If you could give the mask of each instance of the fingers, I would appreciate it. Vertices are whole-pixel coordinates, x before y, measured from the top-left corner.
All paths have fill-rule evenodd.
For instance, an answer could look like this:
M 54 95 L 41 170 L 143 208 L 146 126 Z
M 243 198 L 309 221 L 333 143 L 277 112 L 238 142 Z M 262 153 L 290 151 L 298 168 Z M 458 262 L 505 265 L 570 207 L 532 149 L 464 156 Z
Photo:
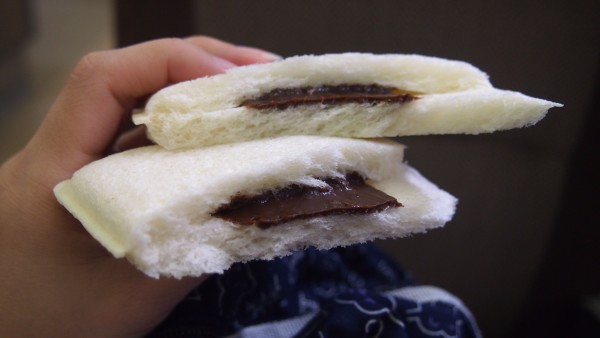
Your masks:
M 81 60 L 38 131 L 28 146 L 45 159 L 46 163 L 57 163 L 68 175 L 80 167 L 102 156 L 118 134 L 121 125 L 130 119 L 130 112 L 138 99 L 153 93 L 170 84 L 204 76 L 218 74 L 236 65 L 271 61 L 274 57 L 266 52 L 251 48 L 239 47 L 207 37 L 195 37 L 186 39 L 166 39 L 153 41 L 117 50 L 91 53 Z

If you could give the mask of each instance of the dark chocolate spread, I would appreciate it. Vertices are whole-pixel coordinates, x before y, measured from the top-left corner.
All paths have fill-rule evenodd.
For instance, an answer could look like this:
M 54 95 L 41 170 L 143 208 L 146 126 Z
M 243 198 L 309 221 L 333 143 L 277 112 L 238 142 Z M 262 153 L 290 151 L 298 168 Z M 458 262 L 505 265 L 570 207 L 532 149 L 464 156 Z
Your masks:
M 411 101 L 418 98 L 417 93 L 375 84 L 366 85 L 346 84 L 340 85 L 325 85 L 314 87 L 286 88 L 275 89 L 258 97 L 245 100 L 240 105 L 250 108 L 261 109 L 276 108 L 282 110 L 292 106 L 315 104 L 322 104 L 329 105 L 345 103 L 365 103 L 374 104 L 382 102 L 391 103 L 401 103 Z
M 368 185 L 359 174 L 349 174 L 344 178 L 331 178 L 323 180 L 330 186 L 324 188 L 299 185 L 292 185 L 275 191 L 271 191 L 255 196 L 235 196 L 229 204 L 220 207 L 213 215 L 240 225 L 254 225 L 261 228 L 265 228 L 298 219 L 337 214 L 361 214 L 382 211 L 390 207 L 398 207 L 403 206 L 396 199 Z

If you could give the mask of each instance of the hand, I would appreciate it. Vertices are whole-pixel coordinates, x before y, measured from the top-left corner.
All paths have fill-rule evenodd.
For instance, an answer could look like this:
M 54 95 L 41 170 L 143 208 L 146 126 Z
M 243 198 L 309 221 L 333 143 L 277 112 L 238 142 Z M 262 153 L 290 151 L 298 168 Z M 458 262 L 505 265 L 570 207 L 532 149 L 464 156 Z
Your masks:
M 0 167 L 0 337 L 38 336 L 51 337 L 125 337 L 140 336 L 152 330 L 188 292 L 200 283 L 202 278 L 175 279 L 162 278 L 156 281 L 144 275 L 123 259 L 115 259 L 88 234 L 78 222 L 55 199 L 51 189 L 60 181 L 70 178 L 76 170 L 110 152 L 116 141 L 122 149 L 135 144 L 135 136 L 119 139 L 121 130 L 130 117 L 131 111 L 139 101 L 166 85 L 202 76 L 217 74 L 237 65 L 267 62 L 277 59 L 274 55 L 254 48 L 235 46 L 209 37 L 194 37 L 186 39 L 163 39 L 117 50 L 91 53 L 80 61 L 37 132 L 23 150 Z

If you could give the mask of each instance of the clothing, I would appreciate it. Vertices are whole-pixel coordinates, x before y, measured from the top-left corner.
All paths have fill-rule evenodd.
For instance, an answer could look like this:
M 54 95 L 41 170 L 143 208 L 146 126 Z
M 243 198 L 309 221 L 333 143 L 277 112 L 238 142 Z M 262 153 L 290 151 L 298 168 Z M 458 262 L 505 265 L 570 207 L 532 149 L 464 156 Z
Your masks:
M 164 322 L 149 337 L 248 338 L 402 337 L 478 338 L 482 336 L 472 315 L 459 299 L 445 291 L 435 287 L 417 285 L 413 277 L 371 244 L 361 244 L 322 252 L 311 248 L 291 255 L 270 261 L 258 261 L 234 265 L 222 275 L 214 275 L 187 296 Z

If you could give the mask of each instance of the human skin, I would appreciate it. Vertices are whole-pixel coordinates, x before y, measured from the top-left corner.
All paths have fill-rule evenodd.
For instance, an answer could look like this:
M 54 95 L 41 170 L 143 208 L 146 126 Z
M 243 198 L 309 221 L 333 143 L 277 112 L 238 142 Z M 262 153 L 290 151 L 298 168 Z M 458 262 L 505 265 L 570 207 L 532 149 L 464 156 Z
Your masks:
M 197 36 L 184 39 L 163 39 L 115 50 L 90 53 L 79 62 L 39 128 L 27 145 L 0 167 L 0 337 L 136 337 L 146 334 L 162 321 L 182 298 L 202 281 L 204 277 L 176 279 L 164 278 L 152 279 L 137 270 L 124 259 L 115 259 L 57 202 L 52 191 L 56 184 L 71 177 L 76 170 L 112 152 L 137 146 L 144 143 L 143 133 L 138 130 L 124 134 L 123 130 L 130 118 L 132 109 L 145 97 L 170 84 L 202 76 L 218 74 L 234 66 L 274 61 L 276 55 L 254 48 L 237 46 L 208 37 Z

